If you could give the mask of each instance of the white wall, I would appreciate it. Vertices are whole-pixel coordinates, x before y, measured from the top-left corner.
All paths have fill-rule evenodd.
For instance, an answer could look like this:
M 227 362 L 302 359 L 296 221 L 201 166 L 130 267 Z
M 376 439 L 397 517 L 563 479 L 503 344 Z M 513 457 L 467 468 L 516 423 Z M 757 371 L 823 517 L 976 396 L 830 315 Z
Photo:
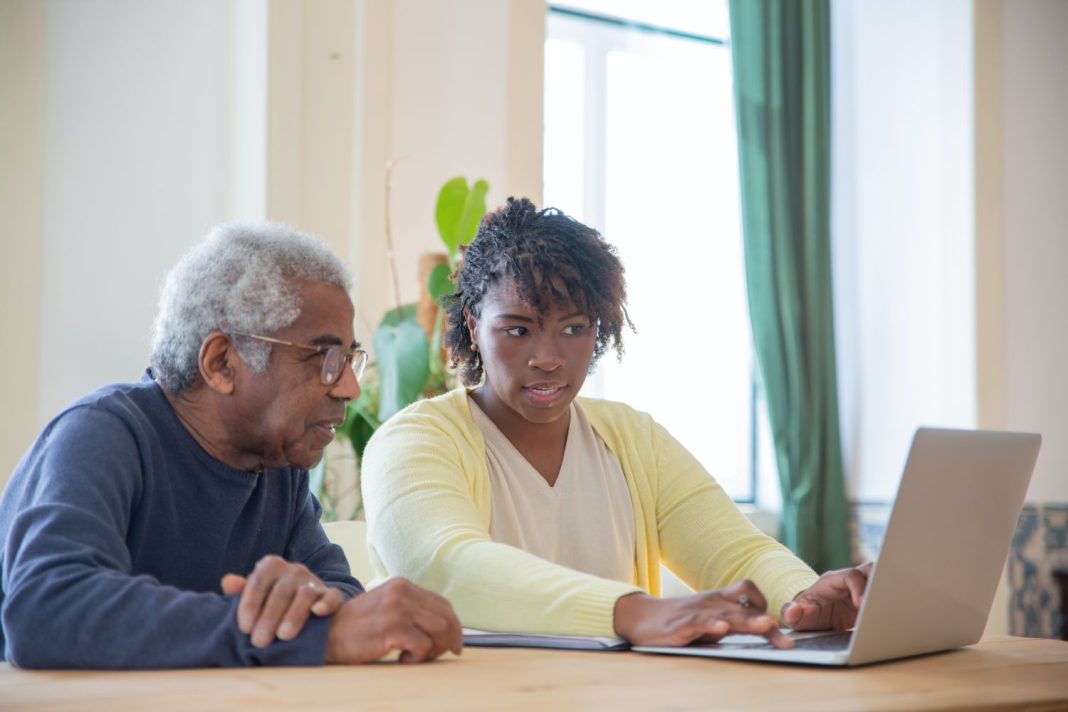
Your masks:
M 972 66 L 972 4 L 967 0 L 937 2 L 874 0 L 859 3 L 844 1 L 832 3 L 833 56 L 834 208 L 833 228 L 836 305 L 844 454 L 852 499 L 888 501 L 894 497 L 912 433 L 920 425 L 974 427 L 976 418 L 975 365 Z
M 0 484 L 42 425 L 68 402 L 107 382 L 137 379 L 147 363 L 151 328 L 160 279 L 167 269 L 214 224 L 230 219 L 263 217 L 263 126 L 266 4 L 261 0 L 211 1 L 51 0 L 47 2 L 5 3 L 2 11 L 4 122 L 0 127 L 5 157 L 2 170 L 5 330 L 19 335 L 22 347 L 0 356 L 6 402 L 0 456 Z
M 230 5 L 211 2 L 112 0 L 88 3 L 71 0 L 52 0 L 48 3 L 46 52 L 44 194 L 42 243 L 39 414 L 47 419 L 70 400 L 104 383 L 136 379 L 147 363 L 150 333 L 159 281 L 167 268 L 216 222 L 232 217 L 226 202 L 230 175 L 229 75 Z

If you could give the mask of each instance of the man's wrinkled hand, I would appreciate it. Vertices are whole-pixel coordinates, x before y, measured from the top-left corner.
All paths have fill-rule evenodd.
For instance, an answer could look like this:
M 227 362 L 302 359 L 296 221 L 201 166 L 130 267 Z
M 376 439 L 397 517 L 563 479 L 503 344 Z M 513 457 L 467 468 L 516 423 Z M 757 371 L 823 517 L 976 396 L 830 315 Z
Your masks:
M 431 660 L 448 651 L 460 655 L 463 646 L 462 627 L 451 606 L 445 598 L 421 588 L 402 578 L 393 578 L 379 586 L 344 603 L 333 617 L 329 630 L 324 662 L 336 664 L 366 663 L 376 661 L 395 651 L 399 651 L 399 662 L 413 663 Z
M 251 642 L 258 647 L 265 647 L 276 639 L 291 640 L 299 634 L 311 613 L 321 617 L 335 614 L 344 600 L 340 590 L 328 586 L 301 564 L 288 562 L 278 556 L 270 555 L 261 559 L 247 578 L 236 574 L 227 574 L 222 578 L 221 587 L 224 595 L 241 595 L 237 610 L 237 623 L 240 630 L 251 637 Z

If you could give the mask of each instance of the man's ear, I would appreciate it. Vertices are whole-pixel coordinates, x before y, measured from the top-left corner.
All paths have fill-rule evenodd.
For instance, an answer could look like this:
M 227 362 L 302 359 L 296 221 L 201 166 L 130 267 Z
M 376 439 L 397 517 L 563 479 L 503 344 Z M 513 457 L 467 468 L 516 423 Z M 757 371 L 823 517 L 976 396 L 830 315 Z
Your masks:
M 216 392 L 225 395 L 231 395 L 235 389 L 237 369 L 243 364 L 230 337 L 222 332 L 213 330 L 203 341 L 198 356 L 198 364 L 200 375 L 207 387 Z

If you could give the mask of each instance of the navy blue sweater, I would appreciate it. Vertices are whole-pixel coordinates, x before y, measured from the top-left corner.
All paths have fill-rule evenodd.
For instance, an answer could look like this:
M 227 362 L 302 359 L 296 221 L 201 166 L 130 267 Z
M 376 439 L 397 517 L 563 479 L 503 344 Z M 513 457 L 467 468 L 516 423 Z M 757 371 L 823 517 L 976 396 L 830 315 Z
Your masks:
M 180 422 L 159 386 L 146 377 L 139 383 L 106 387 L 73 404 L 47 426 L 14 471 L 0 502 L 0 652 L 10 663 L 27 668 L 158 668 L 322 663 L 329 619 L 311 616 L 298 638 L 256 649 L 236 625 L 237 598 L 220 595 L 220 578 L 227 573 L 248 574 L 260 558 L 271 553 L 302 564 L 349 597 L 362 591 L 339 547 L 329 543 L 319 522 L 321 507 L 309 492 L 307 470 L 289 468 L 252 473 L 232 469 L 205 453 Z

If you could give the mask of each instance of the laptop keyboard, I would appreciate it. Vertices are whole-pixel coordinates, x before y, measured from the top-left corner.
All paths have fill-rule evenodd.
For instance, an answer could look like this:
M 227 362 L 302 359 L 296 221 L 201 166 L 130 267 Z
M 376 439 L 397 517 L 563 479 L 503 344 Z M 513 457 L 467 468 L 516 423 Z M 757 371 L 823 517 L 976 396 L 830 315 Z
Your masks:
M 790 635 L 795 644 L 793 649 L 800 650 L 831 651 L 843 651 L 848 650 L 852 636 L 852 631 L 844 631 L 824 634 L 800 634 Z M 761 641 L 741 644 L 732 644 L 731 647 L 754 649 L 776 649 L 769 643 Z M 713 643 L 711 647 L 715 647 Z
M 802 650 L 835 651 L 848 649 L 852 638 L 852 631 L 839 632 L 822 635 L 794 638 L 795 649 Z

